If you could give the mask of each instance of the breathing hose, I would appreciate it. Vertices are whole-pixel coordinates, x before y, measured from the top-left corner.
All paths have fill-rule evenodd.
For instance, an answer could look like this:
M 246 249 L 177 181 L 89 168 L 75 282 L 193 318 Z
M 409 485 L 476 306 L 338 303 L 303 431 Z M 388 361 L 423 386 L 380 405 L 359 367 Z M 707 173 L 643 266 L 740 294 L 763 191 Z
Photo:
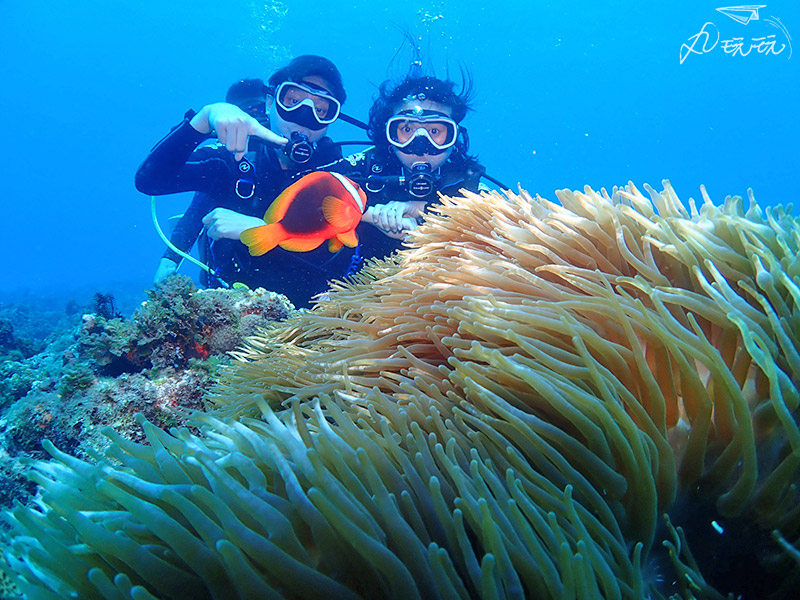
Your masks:
M 231 286 L 217 277 L 209 266 L 177 248 L 166 236 L 161 228 L 157 218 L 156 209 L 156 197 L 151 195 L 151 212 L 152 220 L 158 234 L 167 246 L 169 248 L 184 259 L 189 261 L 204 270 L 219 281 L 225 288 L 229 288 Z

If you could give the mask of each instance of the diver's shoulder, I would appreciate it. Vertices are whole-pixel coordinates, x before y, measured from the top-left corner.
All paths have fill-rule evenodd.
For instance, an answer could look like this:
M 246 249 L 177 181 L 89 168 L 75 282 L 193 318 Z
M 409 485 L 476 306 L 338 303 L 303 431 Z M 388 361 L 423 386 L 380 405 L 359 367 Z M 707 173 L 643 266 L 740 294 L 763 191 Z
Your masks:
M 347 162 L 350 166 L 357 167 L 366 164 L 371 157 L 371 148 L 370 150 L 362 151 L 345 156 L 342 160 Z
M 228 163 L 236 163 L 235 158 L 232 152 L 227 149 L 226 145 L 221 142 L 216 138 L 209 138 L 196 147 L 191 154 L 190 160 L 196 162 L 200 161 L 204 162 L 210 160 L 219 160 Z
M 370 157 L 367 151 L 362 151 L 345 156 L 323 167 L 324 170 L 334 171 L 345 175 L 352 174 L 361 174 L 365 172 L 370 162 Z
M 208 138 L 202 142 L 197 146 L 197 150 L 204 149 L 219 151 L 226 146 L 216 138 Z
M 331 163 L 342 158 L 342 152 L 341 145 L 337 144 L 329 137 L 325 136 L 318 141 L 316 145 L 316 150 L 314 153 L 314 161 L 319 165 Z

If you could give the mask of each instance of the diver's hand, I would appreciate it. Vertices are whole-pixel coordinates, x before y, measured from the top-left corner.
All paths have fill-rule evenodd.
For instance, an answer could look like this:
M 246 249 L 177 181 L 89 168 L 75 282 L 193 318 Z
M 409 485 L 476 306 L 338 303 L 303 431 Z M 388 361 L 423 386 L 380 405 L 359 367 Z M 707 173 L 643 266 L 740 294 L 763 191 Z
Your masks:
M 216 130 L 219 141 L 226 145 L 227 149 L 235 154 L 235 158 L 238 162 L 247 151 L 249 136 L 255 136 L 275 145 L 285 145 L 288 140 L 263 126 L 253 117 L 249 115 L 235 105 L 227 103 L 215 103 L 204 107 L 190 121 L 191 126 L 200 133 L 209 134 L 212 130 Z
M 203 217 L 203 222 L 207 230 L 207 234 L 212 240 L 229 239 L 233 239 L 238 241 L 241 234 L 244 230 L 264 225 L 265 223 L 263 219 L 246 215 L 224 208 L 216 208 Z
M 160 262 L 154 277 L 153 283 L 156 285 L 160 283 L 167 278 L 177 272 L 178 264 L 168 258 L 161 258 Z
M 421 201 L 391 201 L 387 203 L 375 205 L 367 209 L 362 219 L 373 224 L 387 235 L 396 239 L 402 239 L 410 229 L 417 229 L 416 218 L 424 213 L 425 203 Z
M 400 230 L 395 231 L 382 227 L 379 220 L 373 220 L 373 207 L 370 207 L 362 216 L 362 222 L 368 222 L 380 229 L 383 233 L 389 237 L 396 239 L 404 239 L 409 230 L 417 228 L 417 222 L 413 219 L 407 217 L 402 219 L 402 226 Z

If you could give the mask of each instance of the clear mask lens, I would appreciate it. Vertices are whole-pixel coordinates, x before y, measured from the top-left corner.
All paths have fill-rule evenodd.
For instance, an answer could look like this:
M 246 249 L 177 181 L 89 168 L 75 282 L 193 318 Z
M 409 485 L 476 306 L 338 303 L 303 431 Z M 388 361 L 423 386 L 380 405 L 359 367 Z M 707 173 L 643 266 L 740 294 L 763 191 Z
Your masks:
M 458 132 L 458 125 L 451 118 L 439 116 L 428 116 L 418 117 L 411 115 L 396 115 L 387 122 L 386 136 L 389 142 L 399 148 L 404 148 L 412 144 L 419 137 L 425 138 L 436 150 L 444 150 L 454 145 L 456 141 Z

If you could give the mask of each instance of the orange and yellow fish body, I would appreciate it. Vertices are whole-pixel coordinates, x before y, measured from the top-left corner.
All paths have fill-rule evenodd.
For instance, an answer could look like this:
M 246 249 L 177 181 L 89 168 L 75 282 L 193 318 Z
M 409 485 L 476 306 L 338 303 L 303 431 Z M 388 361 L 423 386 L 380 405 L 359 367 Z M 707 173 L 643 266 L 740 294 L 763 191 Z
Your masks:
M 330 252 L 336 252 L 344 246 L 354 247 L 359 243 L 355 231 L 366 208 L 366 195 L 357 184 L 337 173 L 317 171 L 305 176 L 285 189 L 271 204 L 264 217 L 265 225 L 247 229 L 240 236 L 240 240 L 248 246 L 251 255 L 260 256 L 278 246 L 290 251 L 303 252 L 315 249 L 327 240 Z

